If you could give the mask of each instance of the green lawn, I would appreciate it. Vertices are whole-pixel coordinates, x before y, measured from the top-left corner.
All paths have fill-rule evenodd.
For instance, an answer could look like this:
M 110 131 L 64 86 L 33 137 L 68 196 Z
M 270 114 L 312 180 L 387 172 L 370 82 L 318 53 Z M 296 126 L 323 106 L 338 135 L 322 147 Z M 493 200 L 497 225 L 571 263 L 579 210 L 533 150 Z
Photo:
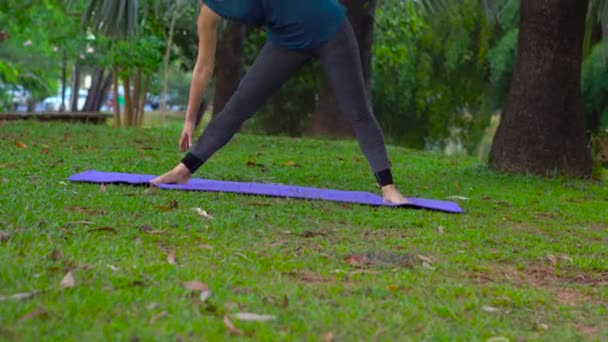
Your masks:
M 140 130 L 80 125 L 23 122 L 0 125 L 0 340 L 21 341 L 59 340 L 63 341 L 124 340 L 195 341 L 219 339 L 341 341 L 431 340 L 436 341 L 608 340 L 608 181 L 590 182 L 494 175 L 473 159 L 455 159 L 392 147 L 388 148 L 400 190 L 410 195 L 442 199 L 455 195 L 466 213 L 458 215 L 408 209 L 374 208 L 333 203 L 199 192 L 151 191 L 145 187 L 67 183 L 67 176 L 86 169 L 157 174 L 173 167 L 182 155 L 176 150 L 180 126 Z M 282 183 L 355 190 L 378 191 L 356 142 L 262 137 L 239 135 L 195 175 L 217 179 Z M 207 284 L 213 294 L 205 303 L 182 283 L 196 280 Z M 272 321 L 244 321 L 234 314 L 243 312 L 275 316 Z M 200 217 L 194 208 L 202 208 L 214 218 Z M 10 297 L 19 293 L 31 293 L 25 300 Z M 63 277 L 71 271 L 73 283 Z

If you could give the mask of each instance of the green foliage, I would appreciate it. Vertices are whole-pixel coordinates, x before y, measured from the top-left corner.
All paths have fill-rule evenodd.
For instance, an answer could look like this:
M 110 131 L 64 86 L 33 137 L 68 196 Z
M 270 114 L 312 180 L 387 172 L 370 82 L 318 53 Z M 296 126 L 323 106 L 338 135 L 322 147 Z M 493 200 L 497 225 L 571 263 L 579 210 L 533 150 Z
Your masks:
M 608 43 L 599 44 L 592 49 L 591 53 L 587 59 L 583 64 L 582 71 L 582 79 L 581 83 L 586 112 L 590 115 L 598 112 L 601 116 L 601 125 L 600 129 L 604 130 L 608 129 L 608 65 L 605 57 L 606 47 L 602 44 L 608 44 Z
M 40 100 L 48 95 L 56 93 L 58 79 L 60 75 L 63 54 L 72 61 L 78 59 L 80 55 L 85 53 L 85 36 L 78 28 L 78 18 L 68 14 L 62 6 L 52 1 L 3 1 L 0 7 L 0 27 L 9 34 L 9 39 L 0 44 L 0 94 L 15 86 L 19 86 L 30 92 L 33 100 Z M 7 96 L 0 96 L 0 107 L 8 108 Z
M 454 128 L 459 128 L 459 138 L 470 152 L 480 139 L 490 115 L 485 77 L 487 70 L 487 56 L 490 44 L 493 38 L 492 29 L 484 18 L 484 8 L 478 0 L 468 0 L 451 6 L 449 10 L 431 17 L 419 15 L 411 2 L 399 1 L 381 4 L 377 12 L 377 24 L 374 51 L 374 70 L 372 87 L 375 111 L 384 130 L 392 141 L 408 146 L 420 148 L 443 144 L 444 139 L 450 135 Z

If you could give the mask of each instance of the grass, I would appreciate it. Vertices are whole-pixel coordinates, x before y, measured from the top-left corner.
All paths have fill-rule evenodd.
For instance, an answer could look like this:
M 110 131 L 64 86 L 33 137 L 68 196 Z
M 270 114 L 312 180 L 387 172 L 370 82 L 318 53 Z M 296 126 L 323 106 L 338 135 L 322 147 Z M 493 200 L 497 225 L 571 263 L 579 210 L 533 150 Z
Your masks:
M 608 247 L 607 183 L 493 174 L 473 159 L 444 157 L 389 146 L 395 177 L 401 190 L 407 194 L 442 199 L 455 195 L 467 213 L 457 215 L 417 210 L 378 208 L 313 201 L 256 197 L 232 194 L 168 191 L 118 185 L 99 186 L 65 181 L 71 174 L 88 169 L 157 174 L 171 168 L 181 156 L 176 147 L 180 128 L 119 129 L 73 124 L 21 122 L 0 126 L 0 296 L 0 339 L 15 341 L 62 340 L 172 340 L 189 341 L 234 339 L 251 340 L 428 340 L 473 341 L 500 340 L 591 341 L 608 340 Z M 376 192 L 375 183 L 355 142 L 239 135 L 209 161 L 195 176 L 229 180 L 271 182 Z M 208 284 L 213 296 L 202 303 L 197 294 L 181 285 L 193 279 Z M 238 311 L 272 315 L 277 319 L 265 322 L 242 321 L 233 317 Z M 74 288 L 60 285 L 68 271 L 74 276 Z M 5 298 L 18 293 L 34 293 L 29 299 Z M 214 219 L 198 216 L 194 208 L 205 209 Z M 235 327 L 233 336 L 223 319 L 226 315 Z M 247 166 L 249 161 L 263 166 Z

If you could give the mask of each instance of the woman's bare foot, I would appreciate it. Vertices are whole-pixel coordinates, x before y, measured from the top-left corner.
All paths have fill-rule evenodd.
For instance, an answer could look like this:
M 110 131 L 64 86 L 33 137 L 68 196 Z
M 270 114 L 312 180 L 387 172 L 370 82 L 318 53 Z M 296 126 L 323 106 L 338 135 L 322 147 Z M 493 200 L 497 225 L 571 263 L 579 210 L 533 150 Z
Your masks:
M 179 163 L 176 167 L 160 176 L 150 181 L 151 183 L 156 184 L 186 184 L 191 176 L 190 172 L 183 163 Z
M 405 204 L 410 203 L 396 188 L 393 184 L 381 187 L 384 201 L 396 204 Z

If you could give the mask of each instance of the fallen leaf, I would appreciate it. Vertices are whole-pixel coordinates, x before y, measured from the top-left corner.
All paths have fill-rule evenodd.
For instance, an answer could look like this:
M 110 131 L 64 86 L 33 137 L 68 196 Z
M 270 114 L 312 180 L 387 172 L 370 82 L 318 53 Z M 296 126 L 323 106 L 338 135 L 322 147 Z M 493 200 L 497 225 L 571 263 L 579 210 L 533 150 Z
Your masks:
M 302 237 L 307 238 L 311 238 L 317 236 L 326 236 L 327 234 L 320 232 L 305 231 L 300 234 L 298 234 Z
M 567 261 L 572 264 L 573 264 L 573 259 L 571 257 L 567 256 L 562 256 L 561 258 L 566 261 Z
M 89 229 L 89 231 L 100 232 L 106 232 L 117 233 L 117 231 L 116 229 L 111 227 L 105 226 L 106 227 L 102 227 L 91 229 Z
M 212 293 L 210 290 L 204 290 L 206 291 L 201 291 L 200 297 L 200 301 L 204 303 L 211 297 Z
M 49 314 L 48 313 L 45 309 L 35 309 L 22 316 L 20 319 L 21 321 L 26 320 L 40 318 L 45 319 L 43 318 L 48 318 Z
M 228 316 L 229 315 L 225 315 L 223 319 L 224 324 L 232 335 L 243 335 L 243 332 L 236 328 Z
M 251 167 L 266 167 L 262 164 L 256 163 L 251 161 L 247 161 L 246 166 Z
M 431 264 L 434 262 L 429 257 L 422 255 L 417 255 L 417 256 L 421 261 Z
M 335 340 L 335 336 L 333 332 L 327 332 L 324 336 L 324 342 L 333 342 Z
M 38 294 L 38 291 L 33 291 L 31 292 L 19 293 L 11 295 L 5 296 L 0 296 L 0 301 L 13 300 L 23 300 L 31 298 Z
M 242 313 L 237 313 L 232 315 L 233 318 L 238 320 L 247 321 L 269 321 L 274 320 L 277 318 L 275 316 L 269 315 L 264 315 L 252 313 L 244 312 L 240 312 Z
M 14 143 L 16 147 L 21 148 L 27 148 L 27 145 L 24 143 L 20 141 L 17 141 Z
M 549 261 L 550 261 L 553 266 L 556 266 L 558 262 L 557 258 L 553 255 L 551 254 L 549 254 L 546 256 Z
M 456 196 L 457 195 L 453 196 L 448 196 L 447 199 L 456 200 L 469 200 L 469 198 L 461 196 Z
M 61 286 L 65 288 L 71 288 L 75 287 L 75 280 L 71 271 L 68 271 L 63 278 L 60 283 Z
M 163 205 L 157 206 L 158 209 L 162 211 L 170 211 L 178 208 L 178 202 L 174 200 L 170 201 L 169 205 L 165 206 Z
M 437 268 L 434 267 L 430 264 L 426 262 L 423 262 L 422 265 L 422 267 L 429 270 L 433 271 Z
M 438 226 L 437 231 L 438 229 L 439 234 L 442 235 L 445 233 L 444 229 L 446 229 L 442 226 Z
M 493 313 L 502 311 L 498 308 L 492 307 L 493 306 L 484 305 L 482 308 L 483 311 Z
M 498 337 L 492 337 L 486 340 L 486 342 L 507 342 L 511 341 L 509 339 L 505 337 L 500 337 L 500 336 Z
M 158 320 L 162 318 L 167 316 L 168 314 L 168 312 L 167 311 L 163 311 L 159 313 L 150 318 L 150 324 L 153 324 Z
M 107 192 L 107 188 L 106 184 L 101 184 L 100 187 L 100 191 L 103 193 Z
M 115 271 L 119 271 L 119 268 L 113 265 L 109 265 L 108 263 L 107 267 L 111 269 L 111 270 L 117 272 Z
M 389 291 L 394 292 L 398 290 L 399 290 L 399 286 L 397 285 L 388 285 L 387 288 Z
M 176 250 L 174 249 L 172 249 L 168 251 L 167 256 L 167 261 L 171 264 L 177 264 L 176 257 Z
M 213 250 L 213 246 L 208 244 L 200 244 L 197 246 L 201 249 Z
M 158 235 L 167 233 L 167 231 L 165 230 L 153 230 L 153 228 L 147 224 L 145 225 L 140 226 L 140 230 L 147 234 L 154 235 Z
M 147 311 L 148 310 L 153 310 L 160 306 L 160 304 L 155 302 L 153 302 L 149 304 L 146 306 Z
M 57 261 L 63 259 L 64 255 L 63 255 L 62 251 L 58 250 L 54 250 L 49 254 L 49 258 L 52 260 Z
M 204 210 L 200 208 L 194 208 L 198 215 L 206 218 L 213 219 L 213 217 Z
M 89 221 L 83 220 L 79 220 L 81 221 L 75 221 L 69 222 L 64 225 L 67 227 L 73 225 L 81 225 L 79 224 L 86 225 L 96 225 L 96 223 Z
M 199 281 L 193 280 L 195 281 L 187 281 L 182 283 L 182 286 L 186 288 L 187 289 L 194 291 L 210 291 L 209 287 L 205 284 Z
M 288 161 L 285 164 L 286 166 L 299 167 L 301 166 L 293 161 Z
M 8 241 L 10 238 L 10 234 L 4 231 L 0 231 L 0 242 Z
M 344 259 L 349 265 L 357 267 L 363 267 L 368 266 L 372 264 L 370 258 L 365 255 L 349 255 Z

